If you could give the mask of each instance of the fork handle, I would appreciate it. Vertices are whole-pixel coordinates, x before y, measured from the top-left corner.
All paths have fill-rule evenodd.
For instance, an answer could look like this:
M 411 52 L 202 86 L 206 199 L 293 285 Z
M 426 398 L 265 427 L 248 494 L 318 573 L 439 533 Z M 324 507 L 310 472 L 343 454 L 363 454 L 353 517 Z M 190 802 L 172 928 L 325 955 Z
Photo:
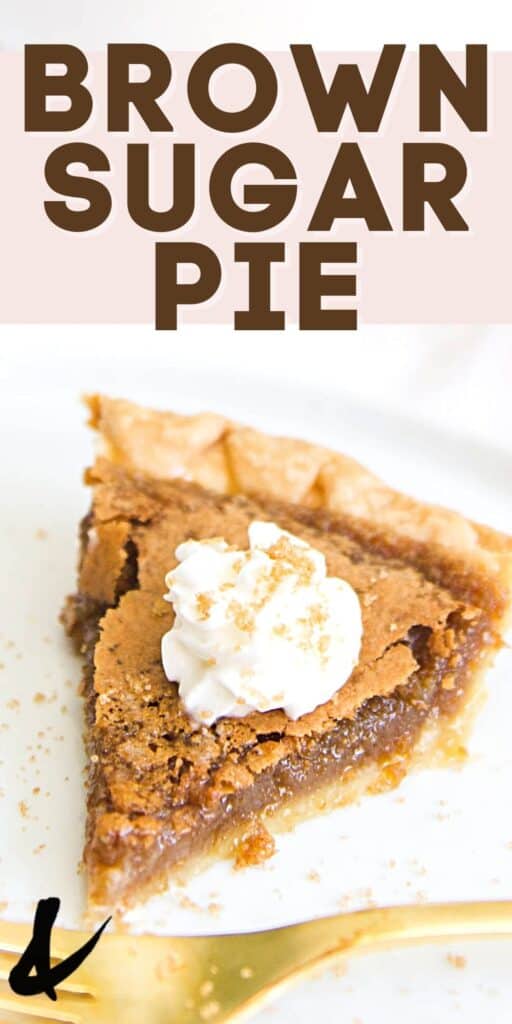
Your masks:
M 308 961 L 312 964 L 349 951 L 367 951 L 385 947 L 451 939 L 512 936 L 512 901 L 470 902 L 410 905 L 371 909 L 319 919 L 290 927 L 290 932 L 295 931 L 297 946 L 302 952 L 304 965 Z M 288 929 L 279 929 L 283 933 Z
M 287 989 L 294 981 L 333 961 L 341 955 L 444 939 L 512 936 L 512 901 L 472 902 L 400 906 L 365 910 L 328 917 L 267 931 L 223 938 L 229 965 L 224 979 L 217 980 L 224 989 L 223 1021 L 246 1020 L 254 1010 Z M 247 974 L 244 965 L 250 965 L 251 973 L 249 980 L 240 981 Z

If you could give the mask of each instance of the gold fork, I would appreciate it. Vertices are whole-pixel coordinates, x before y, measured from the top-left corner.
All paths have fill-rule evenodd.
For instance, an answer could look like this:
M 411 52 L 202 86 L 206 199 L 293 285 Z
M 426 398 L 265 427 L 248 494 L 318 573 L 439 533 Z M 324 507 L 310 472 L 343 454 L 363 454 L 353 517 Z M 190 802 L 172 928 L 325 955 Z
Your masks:
M 11 992 L 6 978 L 31 938 L 31 926 L 0 922 L 0 1009 L 53 1021 L 65 1021 L 74 1024 L 141 1024 L 195 1024 L 245 1020 L 299 977 L 348 953 L 368 951 L 403 944 L 446 939 L 512 936 L 512 901 L 397 906 L 338 915 L 271 930 L 243 934 L 199 937 L 163 937 L 104 934 L 88 959 L 58 987 L 58 1002 L 51 1002 L 46 995 L 21 997 Z M 90 937 L 82 933 L 55 928 L 52 933 L 52 960 L 65 958 Z

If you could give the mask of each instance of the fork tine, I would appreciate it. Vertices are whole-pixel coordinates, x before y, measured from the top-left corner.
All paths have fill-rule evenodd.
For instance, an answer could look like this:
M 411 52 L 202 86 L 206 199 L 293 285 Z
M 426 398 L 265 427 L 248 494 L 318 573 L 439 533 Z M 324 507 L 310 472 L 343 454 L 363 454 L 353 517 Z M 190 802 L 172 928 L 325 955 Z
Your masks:
M 16 953 L 5 953 L 1 948 L 0 950 L 0 981 L 7 981 L 8 975 L 20 957 Z
M 78 977 L 79 972 L 77 971 L 69 978 L 59 983 L 58 992 L 66 992 L 84 996 L 92 995 L 91 987 Z M 6 982 L 12 969 L 19 959 L 18 953 L 7 953 L 0 950 L 0 982 Z
M 43 1018 L 31 1016 L 24 1011 L 21 1014 L 17 1009 L 15 1012 L 2 1010 L 0 1013 L 1 1024 L 35 1024 L 44 1020 Z M 61 1024 L 61 1022 L 55 1021 L 55 1018 L 50 1017 L 44 1019 L 45 1024 Z
M 7 981 L 10 972 L 19 958 L 18 954 L 10 953 L 6 953 L 0 950 L 0 981 Z
M 9 972 L 26 948 L 32 935 L 32 925 L 29 925 L 0 921 L 0 982 L 7 979 Z M 90 934 L 61 928 L 54 928 L 52 932 L 51 949 L 51 961 L 53 965 L 70 955 L 90 938 Z M 86 962 L 76 969 L 70 979 L 66 979 L 59 984 L 59 991 L 89 995 L 93 995 L 93 988 L 89 964 Z
M 83 1003 L 73 998 L 63 998 L 53 1003 L 46 995 L 25 997 L 18 996 L 10 991 L 3 983 L 0 987 L 0 1009 L 24 1016 L 39 1017 L 48 1021 L 67 1022 L 71 1024 L 83 1024 Z
M 48 1024 L 62 1024 L 54 1015 L 46 1017 L 36 1011 L 32 1011 L 27 1007 L 20 1008 L 9 1005 L 4 1007 L 3 1003 L 0 1000 L 0 1011 L 2 1024 L 6 1021 L 15 1024 L 20 1024 L 25 1021 L 32 1023 L 36 1021 L 44 1021 Z M 8 1016 L 4 1019 L 4 1012 Z

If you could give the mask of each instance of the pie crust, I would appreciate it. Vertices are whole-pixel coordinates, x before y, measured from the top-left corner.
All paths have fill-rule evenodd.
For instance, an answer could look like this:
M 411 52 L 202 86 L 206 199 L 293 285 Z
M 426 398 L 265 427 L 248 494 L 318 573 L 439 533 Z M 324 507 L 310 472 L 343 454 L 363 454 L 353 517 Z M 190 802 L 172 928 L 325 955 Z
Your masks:
M 380 534 L 388 530 L 411 541 L 447 550 L 470 570 L 484 571 L 502 588 L 510 609 L 512 590 L 512 537 L 470 520 L 452 510 L 418 501 L 390 487 L 352 458 L 303 440 L 271 436 L 213 413 L 187 415 L 151 410 L 126 400 L 91 394 L 86 400 L 91 414 L 89 423 L 99 434 L 99 451 L 112 462 L 157 478 L 184 477 L 212 490 L 227 494 L 265 495 L 283 501 L 343 514 L 372 523 Z

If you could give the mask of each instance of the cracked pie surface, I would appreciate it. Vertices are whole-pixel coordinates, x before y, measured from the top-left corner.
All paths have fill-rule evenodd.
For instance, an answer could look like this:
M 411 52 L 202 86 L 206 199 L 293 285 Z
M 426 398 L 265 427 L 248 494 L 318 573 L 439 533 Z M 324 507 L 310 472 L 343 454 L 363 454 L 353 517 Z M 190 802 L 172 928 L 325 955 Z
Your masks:
M 351 459 L 305 442 L 270 437 L 211 413 L 189 417 L 147 410 L 124 401 L 95 396 L 89 400 L 93 425 L 99 432 L 101 452 L 86 477 L 92 489 L 92 508 L 82 525 L 78 588 L 62 613 L 67 628 L 85 657 L 86 736 L 90 763 L 86 857 L 90 907 L 121 909 L 164 887 L 170 873 L 232 851 L 239 862 L 254 863 L 273 852 L 272 832 L 287 811 L 294 819 L 400 781 L 427 734 L 441 737 L 445 725 L 456 723 L 502 640 L 510 611 L 512 546 L 508 537 L 450 511 L 423 504 L 392 490 Z M 176 565 L 175 550 L 183 541 L 221 538 L 236 548 L 247 549 L 249 525 L 256 520 L 271 522 L 311 545 L 325 557 L 328 574 L 347 581 L 359 597 L 364 631 L 358 661 L 347 682 L 326 702 L 293 721 L 282 708 L 221 717 L 208 726 L 190 719 L 174 682 L 163 673 L 160 648 L 162 637 L 173 625 L 173 608 L 163 597 L 165 575 Z

